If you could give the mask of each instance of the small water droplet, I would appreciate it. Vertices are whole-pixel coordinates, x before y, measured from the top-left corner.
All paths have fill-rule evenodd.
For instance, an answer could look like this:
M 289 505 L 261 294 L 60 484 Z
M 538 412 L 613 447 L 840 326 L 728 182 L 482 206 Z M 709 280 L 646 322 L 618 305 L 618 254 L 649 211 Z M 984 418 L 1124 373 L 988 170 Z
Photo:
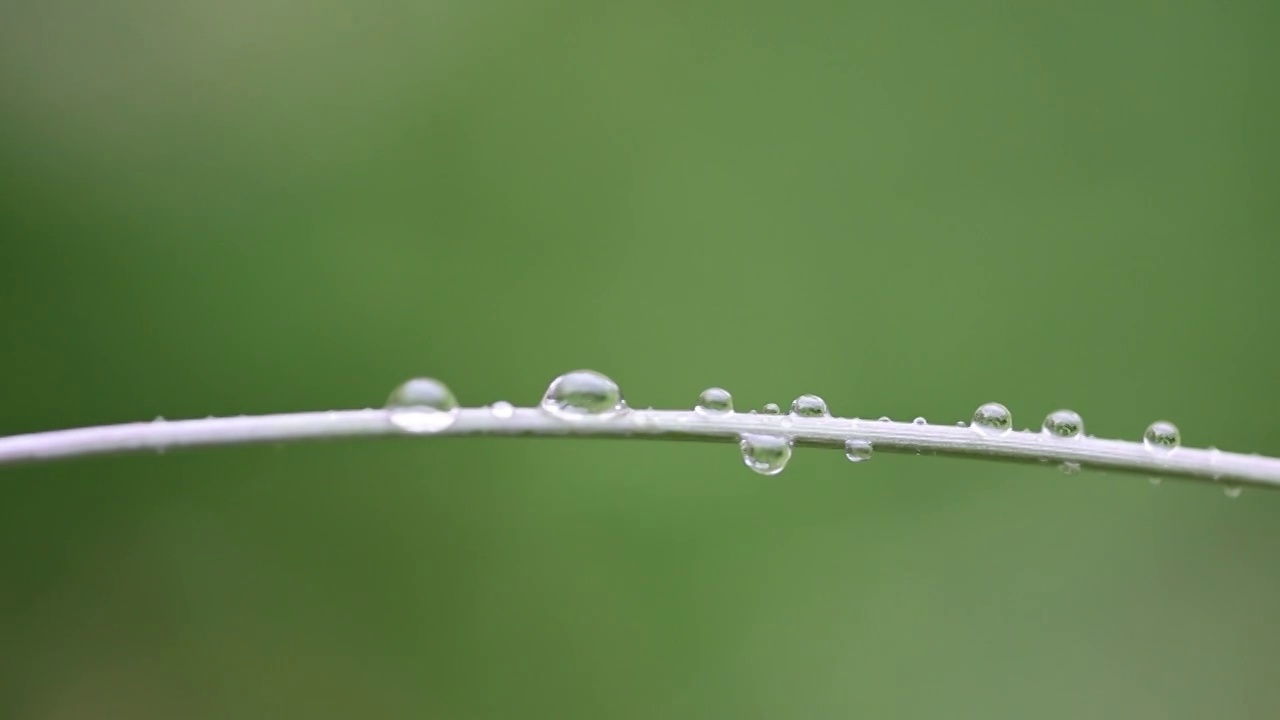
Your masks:
M 777 475 L 784 470 L 793 452 L 790 440 L 784 436 L 761 434 L 742 434 L 740 438 L 740 448 L 745 466 L 759 474 L 769 476 Z
M 927 420 L 923 417 L 917 417 L 913 419 L 912 424 L 917 425 L 927 425 Z
M 963 428 L 967 426 L 967 423 L 963 421 L 959 421 L 955 423 L 957 427 Z
M 803 394 L 794 399 L 791 405 L 791 414 L 801 417 L 824 417 L 829 415 L 827 404 L 822 398 L 816 395 L 808 394 Z
M 1212 473 L 1212 480 L 1217 481 L 1221 480 L 1222 475 L 1218 466 L 1220 461 L 1221 452 L 1216 446 L 1209 446 L 1208 450 L 1210 457 L 1210 466 Z
M 559 376 L 551 382 L 541 402 L 542 409 L 555 416 L 570 420 L 583 418 L 588 416 L 603 417 L 611 416 L 627 409 L 618 385 L 610 378 L 598 372 L 590 370 L 575 370 Z
M 511 418 L 514 413 L 514 407 L 510 402 L 502 401 L 497 401 L 491 406 L 490 410 L 493 416 L 500 419 L 504 419 Z
M 1081 470 L 1080 463 L 1067 461 L 1062 463 L 1059 468 L 1064 474 L 1071 475 L 1078 474 Z
M 157 454 L 165 454 L 166 450 L 165 446 L 161 444 L 157 444 L 154 449 Z M 152 424 L 163 424 L 168 421 L 162 416 L 158 416 L 152 420 Z
M 1065 438 L 1076 438 L 1081 437 L 1084 429 L 1083 420 L 1079 414 L 1069 409 L 1061 409 L 1049 413 L 1045 418 L 1042 425 L 1043 432 L 1053 436 Z
M 974 413 L 971 427 L 980 432 L 987 434 L 1002 434 L 1010 431 L 1012 424 L 1012 417 L 1010 412 L 1003 404 L 992 402 L 981 405 Z
M 1231 499 L 1235 499 L 1241 496 L 1243 488 L 1241 484 L 1233 481 L 1229 481 L 1223 484 L 1223 491 L 1225 496 Z
M 873 446 L 871 442 L 867 440 L 859 438 L 851 438 L 845 442 L 846 457 L 850 462 L 857 463 L 865 461 L 871 458 L 873 451 Z
M 767 415 L 777 415 L 781 413 L 781 407 L 776 403 L 767 403 L 762 407 L 762 412 Z
M 1152 423 L 1145 431 L 1143 437 L 1143 443 L 1148 451 L 1165 454 L 1171 452 L 1179 447 L 1181 440 L 1179 430 L 1173 423 L 1161 420 Z
M 389 419 L 394 425 L 410 433 L 431 433 L 443 430 L 453 424 L 458 414 L 458 404 L 453 394 L 445 384 L 433 378 L 414 378 L 397 387 L 390 395 L 385 406 L 390 412 Z
M 714 387 L 704 390 L 700 395 L 695 410 L 702 414 L 721 414 L 733 412 L 733 404 L 731 395 L 728 391 L 718 387 Z
M 1153 486 L 1161 486 L 1163 479 L 1160 477 L 1156 476 L 1148 477 L 1148 482 Z
M 880 416 L 877 421 L 880 422 L 887 423 L 892 422 L 892 419 L 888 416 Z

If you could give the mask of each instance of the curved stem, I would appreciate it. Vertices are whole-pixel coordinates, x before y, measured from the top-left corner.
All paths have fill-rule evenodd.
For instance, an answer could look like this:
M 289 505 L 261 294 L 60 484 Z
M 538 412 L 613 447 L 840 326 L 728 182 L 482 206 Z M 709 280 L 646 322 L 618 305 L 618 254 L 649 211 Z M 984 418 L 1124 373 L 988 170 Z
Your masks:
M 610 416 L 559 417 L 537 408 L 513 408 L 508 415 L 485 408 L 459 409 L 450 425 L 431 432 L 412 433 L 393 421 L 393 412 L 379 409 L 319 412 L 135 423 L 44 432 L 0 438 L 0 466 L 77 457 L 184 448 L 372 436 L 418 435 L 449 436 L 536 436 L 615 437 L 734 442 L 744 433 L 786 435 L 798 445 L 843 448 L 846 439 L 858 438 L 870 441 L 877 452 L 926 453 L 1028 462 L 1073 463 L 1092 468 L 1280 488 L 1280 459 L 1183 447 L 1170 452 L 1150 451 L 1142 443 L 1086 437 L 1066 438 L 1028 431 L 991 434 L 974 428 L 821 417 L 737 413 L 715 414 L 669 410 L 629 410 Z

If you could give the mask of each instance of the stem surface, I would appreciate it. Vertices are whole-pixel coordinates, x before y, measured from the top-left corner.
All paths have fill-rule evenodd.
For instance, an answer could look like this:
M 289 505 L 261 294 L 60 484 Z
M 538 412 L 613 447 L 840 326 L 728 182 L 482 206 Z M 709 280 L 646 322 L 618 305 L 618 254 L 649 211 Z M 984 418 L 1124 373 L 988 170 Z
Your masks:
M 710 414 L 680 410 L 628 410 L 609 416 L 560 417 L 536 408 L 515 408 L 505 417 L 489 408 L 462 408 L 448 426 L 431 432 L 409 433 L 392 419 L 405 410 L 370 409 L 133 423 L 34 433 L 0 438 L 0 466 L 91 456 L 187 448 L 375 436 L 481 436 L 620 437 L 736 443 L 743 433 L 786 435 L 797 445 L 842 448 L 851 437 L 869 441 L 877 452 L 923 453 L 1025 462 L 1072 463 L 1091 468 L 1280 488 L 1280 459 L 1187 447 L 1164 451 L 1135 442 L 1087 437 L 1064 438 L 1041 432 L 1020 431 L 993 432 L 965 427 L 837 418 L 740 413 Z

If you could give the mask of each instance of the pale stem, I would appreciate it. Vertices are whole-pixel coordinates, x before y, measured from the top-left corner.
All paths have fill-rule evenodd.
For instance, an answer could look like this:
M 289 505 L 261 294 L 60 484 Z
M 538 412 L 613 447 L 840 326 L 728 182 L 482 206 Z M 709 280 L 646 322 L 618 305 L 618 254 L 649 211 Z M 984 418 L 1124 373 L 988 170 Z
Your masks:
M 836 418 L 740 413 L 710 414 L 681 410 L 629 410 L 610 416 L 587 416 L 569 419 L 534 408 L 515 408 L 508 417 L 501 417 L 489 408 L 463 408 L 450 425 L 431 433 L 409 433 L 392 421 L 392 412 L 381 409 L 352 410 L 133 423 L 35 433 L 0 438 L 0 466 L 91 456 L 200 447 L 380 436 L 437 437 L 479 436 L 616 437 L 737 443 L 743 433 L 786 435 L 797 445 L 842 448 L 849 438 L 868 440 L 877 452 L 920 453 L 1037 463 L 1073 463 L 1090 468 L 1280 488 L 1280 459 L 1182 446 L 1171 451 L 1147 448 L 1143 443 L 1087 437 L 1066 438 L 1030 431 L 995 433 L 975 428 Z

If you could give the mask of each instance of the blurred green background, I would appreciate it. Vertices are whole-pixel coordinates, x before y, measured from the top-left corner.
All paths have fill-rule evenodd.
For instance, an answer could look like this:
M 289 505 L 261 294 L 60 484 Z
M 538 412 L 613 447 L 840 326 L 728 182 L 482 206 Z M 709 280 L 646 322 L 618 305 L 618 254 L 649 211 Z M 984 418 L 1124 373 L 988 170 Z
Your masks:
M 377 406 L 396 383 L 418 373 L 444 378 L 465 404 L 533 403 L 556 373 L 583 366 L 609 373 L 635 406 L 686 407 L 709 384 L 730 388 L 741 409 L 819 392 L 839 415 L 957 422 L 986 400 L 1005 402 L 1022 428 L 1061 405 L 1080 410 L 1093 434 L 1134 438 L 1158 416 L 1177 421 L 1188 444 L 1279 455 L 1274 357 L 1280 141 L 1277 132 L 1280 5 L 1273 2 L 710 2 L 231 0 L 9 0 L 0 15 L 0 435 L 124 420 Z M 1233 503 L 1212 486 L 948 459 L 882 456 L 855 468 L 835 452 L 801 451 L 779 478 L 753 476 L 730 445 L 565 440 L 422 439 L 243 448 L 78 461 L 0 471 L 0 718 L 130 717 L 759 718 L 1263 718 L 1279 711 L 1280 496 L 1252 490 Z

